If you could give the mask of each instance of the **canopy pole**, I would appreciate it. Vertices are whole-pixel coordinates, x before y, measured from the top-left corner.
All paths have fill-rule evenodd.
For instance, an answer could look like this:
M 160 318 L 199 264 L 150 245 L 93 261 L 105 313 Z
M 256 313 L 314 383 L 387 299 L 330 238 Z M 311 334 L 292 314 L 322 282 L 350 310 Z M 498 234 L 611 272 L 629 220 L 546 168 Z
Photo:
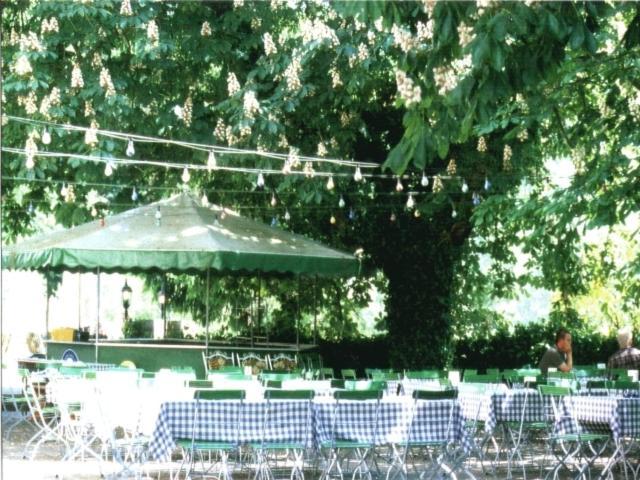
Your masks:
M 299 326 L 300 310 L 300 306 L 301 284 L 301 279 L 300 275 L 297 276 L 298 280 L 298 284 L 297 305 L 297 313 L 295 322 L 296 336 L 296 346 L 298 352 L 299 350 Z
M 257 295 L 258 293 L 257 302 L 257 326 L 258 334 L 260 334 L 261 330 L 260 330 L 262 322 L 260 321 L 262 320 L 261 315 L 261 282 L 262 278 L 260 272 L 258 272 L 258 287 Z M 268 338 L 267 341 L 268 343 Z
M 313 339 L 314 345 L 317 345 L 317 288 L 318 278 L 317 273 L 314 278 L 314 306 L 313 333 Z
M 78 271 L 77 275 L 78 291 L 78 329 L 80 332 L 81 328 L 81 283 L 82 285 L 81 279 L 81 275 Z
M 205 313 L 205 330 L 206 334 L 205 341 L 205 355 L 208 355 L 209 335 L 209 304 L 210 282 L 210 270 L 211 269 L 207 268 L 206 285 L 206 290 Z
M 100 321 L 100 294 L 101 290 L 100 285 L 100 267 L 97 267 L 97 305 L 96 320 L 95 343 L 95 362 L 98 363 L 99 353 L 99 343 Z

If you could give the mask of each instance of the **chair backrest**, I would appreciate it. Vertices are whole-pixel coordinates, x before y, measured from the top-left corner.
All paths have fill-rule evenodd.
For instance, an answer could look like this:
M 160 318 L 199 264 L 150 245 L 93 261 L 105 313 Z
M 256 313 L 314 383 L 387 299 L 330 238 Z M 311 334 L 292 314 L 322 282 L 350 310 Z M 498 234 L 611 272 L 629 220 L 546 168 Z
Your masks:
M 363 400 L 380 400 L 382 397 L 382 390 L 336 390 L 334 393 L 334 398 L 339 401 L 342 400 L 362 401 Z
M 387 381 L 371 380 L 344 380 L 344 389 L 349 390 L 380 390 L 384 391 L 387 387 Z
M 456 399 L 458 396 L 458 390 L 451 389 L 436 391 L 438 390 L 413 390 L 413 398 L 421 400 L 433 400 L 452 399 Z
M 320 369 L 319 370 L 319 379 L 331 379 L 335 378 L 334 372 L 333 368 L 329 367 L 324 367 Z
M 227 353 L 220 351 L 215 351 L 208 355 L 204 352 L 202 352 L 202 356 L 205 369 L 205 372 L 208 373 L 209 371 L 218 370 L 228 366 L 234 366 L 235 364 L 233 353 Z
M 463 380 L 464 382 L 483 383 L 500 383 L 501 381 L 499 375 L 494 373 L 495 374 L 466 374 Z
M 396 372 L 391 372 L 375 371 L 370 373 L 370 380 L 389 381 L 400 381 L 400 373 Z
M 245 375 L 244 373 L 230 372 L 225 372 L 216 371 L 210 372 L 207 376 L 207 380 L 216 381 L 231 380 L 236 381 L 249 380 L 253 380 L 253 377 L 250 375 Z
M 612 384 L 610 388 L 617 390 L 640 390 L 640 382 L 630 381 L 623 381 L 619 380 L 617 381 L 611 382 Z
M 296 354 L 279 353 L 271 355 L 270 353 L 268 356 L 269 364 L 269 368 L 276 370 L 290 371 L 296 369 L 298 366 L 298 360 Z
M 356 372 L 355 369 L 341 369 L 341 375 L 342 379 L 347 380 L 356 380 L 357 378 Z
M 197 400 L 243 400 L 246 398 L 246 394 L 245 390 L 207 389 L 197 389 L 194 393 L 194 398 Z
M 268 400 L 274 399 L 283 400 L 313 400 L 315 393 L 313 390 L 297 390 L 267 389 L 264 393 L 264 398 Z
M 410 370 L 405 372 L 405 377 L 408 379 L 426 379 L 437 380 L 443 376 L 440 371 L 436 370 Z
M 337 390 L 333 394 L 336 401 L 332 417 L 331 436 L 332 442 L 343 441 L 356 442 L 359 446 L 368 445 L 375 445 L 378 433 L 378 425 L 380 405 L 380 400 L 382 396 L 382 391 L 370 390 Z
M 187 383 L 187 387 L 191 388 L 202 389 L 212 389 L 213 387 L 213 382 L 208 380 L 188 380 Z
M 253 376 L 258 374 L 269 367 L 269 363 L 268 356 L 250 352 L 249 353 L 237 354 L 237 362 L 239 366 L 246 367 L 251 367 L 252 372 Z
M 268 389 L 281 389 L 283 381 L 281 380 L 267 380 L 263 382 L 264 387 Z

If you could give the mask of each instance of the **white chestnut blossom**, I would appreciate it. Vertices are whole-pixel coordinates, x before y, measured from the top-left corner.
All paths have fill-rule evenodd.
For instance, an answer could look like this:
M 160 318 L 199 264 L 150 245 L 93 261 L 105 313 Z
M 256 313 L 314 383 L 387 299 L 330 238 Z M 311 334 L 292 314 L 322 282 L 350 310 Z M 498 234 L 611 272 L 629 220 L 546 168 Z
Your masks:
M 207 37 L 211 36 L 212 32 L 210 24 L 208 21 L 204 21 L 201 28 L 201 36 L 206 37 Z
M 85 136 L 84 140 L 86 145 L 93 146 L 98 145 L 97 130 L 99 127 L 98 123 L 94 120 L 92 120 L 89 128 L 85 132 Z
M 417 47 L 417 43 L 415 39 L 411 34 L 411 33 L 401 28 L 394 24 L 391 30 L 394 40 L 394 44 L 400 48 L 404 53 L 407 53 L 413 49 Z
M 92 57 L 91 64 L 94 68 L 102 67 L 102 61 L 100 53 L 96 52 L 95 51 Z
M 188 127 L 190 126 L 192 121 L 193 103 L 191 96 L 189 96 L 185 101 L 185 102 L 182 108 L 182 119 L 186 126 Z
M 285 80 L 289 91 L 295 91 L 301 88 L 301 82 L 299 78 L 302 68 L 300 63 L 300 59 L 296 56 L 293 56 L 291 63 L 287 67 L 284 73 Z
M 42 22 L 41 27 L 41 34 L 47 33 L 50 32 L 58 32 L 59 30 L 59 26 L 56 18 L 52 18 L 50 19 L 46 19 Z
M 30 115 L 37 111 L 37 97 L 35 91 L 29 91 L 29 93 L 25 96 L 18 97 L 18 104 L 24 106 L 26 113 Z
M 95 116 L 95 112 L 92 105 L 92 102 L 93 101 L 89 100 L 84 102 L 84 116 L 88 118 L 91 117 Z
M 412 79 L 407 76 L 406 73 L 401 70 L 396 70 L 395 74 L 399 97 L 404 101 L 407 108 L 419 103 L 421 100 L 422 91 L 419 85 L 415 85 Z
M 321 142 L 318 143 L 317 148 L 317 155 L 320 157 L 325 157 L 328 153 L 325 143 L 321 141 Z
M 113 96 L 116 94 L 114 86 L 108 69 L 104 67 L 100 71 L 99 84 L 105 91 L 106 96 L 109 97 Z
M 529 135 L 527 130 L 526 128 L 522 130 L 517 134 L 517 138 L 520 142 L 524 142 L 528 139 Z
M 73 65 L 71 79 L 71 88 L 82 88 L 84 85 L 83 75 L 78 63 L 74 63 Z
M 334 30 L 320 20 L 316 19 L 312 20 L 305 19 L 301 21 L 299 26 L 302 37 L 304 43 L 309 43 L 313 41 L 323 42 L 324 41 L 328 41 L 331 46 L 335 47 L 339 45 L 339 41 Z
M 236 8 L 240 8 L 244 6 L 244 0 L 233 0 L 233 7 Z
M 50 112 L 49 112 L 51 105 L 50 97 L 45 95 L 42 99 L 40 106 L 39 111 L 44 117 L 49 118 L 50 116 Z
M 130 16 L 133 15 L 130 0 L 122 0 L 121 6 L 120 9 L 120 15 L 126 16 Z
M 44 48 L 37 35 L 35 32 L 30 31 L 25 34 L 20 35 L 19 42 L 19 49 L 22 51 L 32 51 L 43 52 Z
M 35 141 L 35 137 L 37 136 L 37 132 L 31 132 L 28 137 L 25 143 L 25 149 L 24 147 L 26 158 L 26 168 L 31 169 L 35 166 L 35 156 L 37 155 L 38 149 L 37 145 Z
M 358 46 L 358 50 L 357 57 L 360 62 L 364 62 L 369 56 L 369 53 L 367 47 L 364 43 L 362 43 Z
M 262 23 L 262 19 L 259 17 L 253 17 L 251 20 L 251 26 L 252 30 L 257 30 L 261 27 Z
M 28 59 L 25 55 L 20 55 L 17 60 L 14 67 L 14 72 L 20 76 L 24 76 L 28 75 L 32 73 L 32 68 L 30 63 Z
M 432 18 L 425 23 L 420 21 L 418 21 L 416 25 L 417 31 L 416 37 L 417 35 L 418 40 L 423 41 L 432 41 L 433 37 L 434 26 Z
M 476 148 L 478 152 L 483 153 L 487 152 L 487 146 L 485 138 L 482 136 L 480 136 L 478 140 L 477 146 Z
M 458 25 L 457 31 L 459 38 L 460 47 L 464 48 L 473 41 L 474 37 L 473 30 L 473 26 L 467 25 L 463 22 Z
M 274 42 L 270 33 L 266 32 L 263 35 L 263 41 L 265 53 L 268 56 L 277 53 L 277 48 Z
M 221 118 L 219 118 L 213 133 L 215 137 L 222 141 L 226 140 L 226 126 L 224 122 Z
M 232 96 L 236 94 L 240 89 L 240 85 L 235 74 L 236 73 L 230 72 L 227 76 L 227 84 L 228 92 L 229 96 Z
M 378 17 L 374 22 L 374 27 L 378 32 L 382 32 L 384 29 L 383 23 L 383 19 L 382 17 Z
M 252 90 L 248 90 L 244 93 L 243 102 L 243 107 L 244 113 L 246 117 L 251 119 L 255 118 L 255 115 L 261 111 L 260 105 L 257 99 L 255 92 Z
M 343 85 L 343 83 L 340 74 L 335 66 L 330 68 L 330 72 L 329 70 L 331 76 L 332 82 L 332 86 L 334 89 L 338 87 Z
M 159 42 L 159 30 L 157 24 L 154 20 L 150 20 L 147 25 L 146 30 L 148 40 L 149 39 L 151 47 L 154 48 L 158 46 Z

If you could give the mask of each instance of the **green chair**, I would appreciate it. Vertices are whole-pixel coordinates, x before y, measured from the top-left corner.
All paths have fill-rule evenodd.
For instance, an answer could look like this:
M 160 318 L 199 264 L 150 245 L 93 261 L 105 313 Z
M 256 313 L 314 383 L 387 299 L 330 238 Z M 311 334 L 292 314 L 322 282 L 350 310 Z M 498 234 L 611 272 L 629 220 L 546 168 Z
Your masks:
M 466 383 L 500 383 L 501 381 L 499 374 L 465 374 L 463 381 Z
M 314 390 L 275 390 L 267 389 L 264 393 L 266 404 L 263 417 L 261 438 L 260 442 L 252 442 L 250 445 L 255 456 L 255 473 L 253 477 L 256 480 L 273 480 L 281 470 L 285 470 L 287 478 L 294 480 L 304 480 L 305 451 L 309 450 L 312 446 L 313 404 Z M 290 425 L 293 431 L 287 433 L 286 438 L 282 438 L 274 433 L 279 431 L 282 425 Z
M 176 439 L 176 445 L 183 451 L 183 458 L 177 475 L 186 466 L 185 478 L 189 478 L 193 475 L 197 463 L 200 463 L 202 471 L 197 473 L 203 476 L 212 476 L 222 480 L 231 480 L 232 476 L 230 470 L 229 461 L 230 455 L 239 454 L 240 444 L 240 438 L 239 434 L 246 393 L 242 390 L 205 390 L 197 389 L 194 393 L 195 403 L 190 437 Z M 205 435 L 208 429 L 200 419 L 203 414 L 201 410 L 207 408 L 206 402 L 225 402 L 225 407 L 216 413 L 216 421 L 215 436 Z M 215 463 L 205 467 L 205 462 L 212 456 L 216 459 Z
M 356 380 L 357 378 L 356 372 L 355 369 L 341 369 L 341 378 L 344 380 Z
M 380 390 L 384 391 L 387 387 L 387 381 L 371 380 L 344 380 L 344 390 L 373 390 L 375 391 Z
M 330 441 L 320 441 L 320 448 L 325 464 L 320 479 L 326 479 L 336 475 L 342 480 L 345 473 L 350 473 L 353 480 L 357 477 L 361 480 L 365 479 L 372 480 L 371 465 L 373 452 L 376 443 L 380 402 L 382 395 L 382 390 L 339 390 L 334 392 L 335 404 L 332 417 Z M 362 405 L 358 415 L 353 415 L 351 405 L 355 402 L 363 402 L 372 401 Z M 358 432 L 358 437 L 350 437 L 346 432 Z
M 440 371 L 436 370 L 410 370 L 405 372 L 405 376 L 407 379 L 430 380 L 439 380 L 444 375 Z
M 189 380 L 186 382 L 188 388 L 203 389 L 212 389 L 213 387 L 213 382 L 209 380 Z
M 330 379 L 334 379 L 335 377 L 333 368 L 328 367 L 324 367 L 319 369 L 318 379 L 328 380 Z
M 556 461 L 552 471 L 547 477 L 552 474 L 555 479 L 562 468 L 572 471 L 574 478 L 591 478 L 590 469 L 594 463 L 604 452 L 608 446 L 610 438 L 608 434 L 590 433 L 585 433 L 573 413 L 572 394 L 572 388 L 550 385 L 540 385 L 538 390 L 550 407 L 548 413 L 549 434 L 548 439 L 550 451 L 555 455 Z

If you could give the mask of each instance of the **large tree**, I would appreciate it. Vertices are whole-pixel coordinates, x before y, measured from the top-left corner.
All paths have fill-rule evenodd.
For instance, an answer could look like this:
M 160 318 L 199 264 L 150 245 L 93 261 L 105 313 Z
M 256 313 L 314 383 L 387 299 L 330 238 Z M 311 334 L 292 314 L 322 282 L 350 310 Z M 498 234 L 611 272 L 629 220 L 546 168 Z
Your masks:
M 268 175 L 264 189 L 255 190 L 255 174 L 192 174 L 189 187 L 207 192 L 210 200 L 240 208 L 242 212 L 270 221 L 290 211 L 289 227 L 347 249 L 363 248 L 366 258 L 388 278 L 387 323 L 395 366 L 440 365 L 447 360 L 453 325 L 452 302 L 461 279 L 478 279 L 477 254 L 489 253 L 495 260 L 492 278 L 497 292 L 509 291 L 516 280 L 512 268 L 515 244 L 528 253 L 542 275 L 532 280 L 570 296 L 582 290 L 584 277 L 578 252 L 580 229 L 622 223 L 638 206 L 637 124 L 640 105 L 637 81 L 640 18 L 637 5 L 581 2 L 241 2 L 137 2 L 133 1 L 33 2 L 22 0 L 3 5 L 3 114 L 186 141 L 288 153 L 336 157 L 379 164 L 383 168 L 365 182 L 342 176 L 345 168 L 318 162 L 306 165 L 310 176 Z M 132 205 L 132 187 L 144 202 L 165 195 L 181 183 L 179 169 L 120 167 L 106 180 L 103 165 L 71 158 L 36 157 L 33 168 L 26 167 L 25 156 L 3 153 L 3 234 L 10 239 L 30 229 L 29 207 L 54 214 L 65 226 Z M 126 143 L 98 135 L 95 140 L 57 128 L 49 145 L 42 144 L 42 128 L 12 120 L 3 122 L 3 146 L 124 158 Z M 549 196 L 545 191 L 545 158 L 571 155 L 578 170 L 569 187 Z M 136 157 L 205 164 L 207 153 L 156 143 L 136 143 Z M 221 155 L 219 165 L 281 170 L 283 162 L 254 155 Z M 626 279 L 638 283 L 638 257 L 616 270 Z M 311 177 L 310 169 L 335 172 L 335 189 L 326 189 L 326 178 Z M 408 192 L 418 205 L 407 210 Z M 58 195 L 65 181 L 67 201 Z M 275 209 L 269 205 L 272 195 L 280 202 Z M 69 196 L 67 185 L 74 185 L 74 198 Z M 523 181 L 531 192 L 522 196 Z M 467 242 L 472 231 L 479 241 Z

